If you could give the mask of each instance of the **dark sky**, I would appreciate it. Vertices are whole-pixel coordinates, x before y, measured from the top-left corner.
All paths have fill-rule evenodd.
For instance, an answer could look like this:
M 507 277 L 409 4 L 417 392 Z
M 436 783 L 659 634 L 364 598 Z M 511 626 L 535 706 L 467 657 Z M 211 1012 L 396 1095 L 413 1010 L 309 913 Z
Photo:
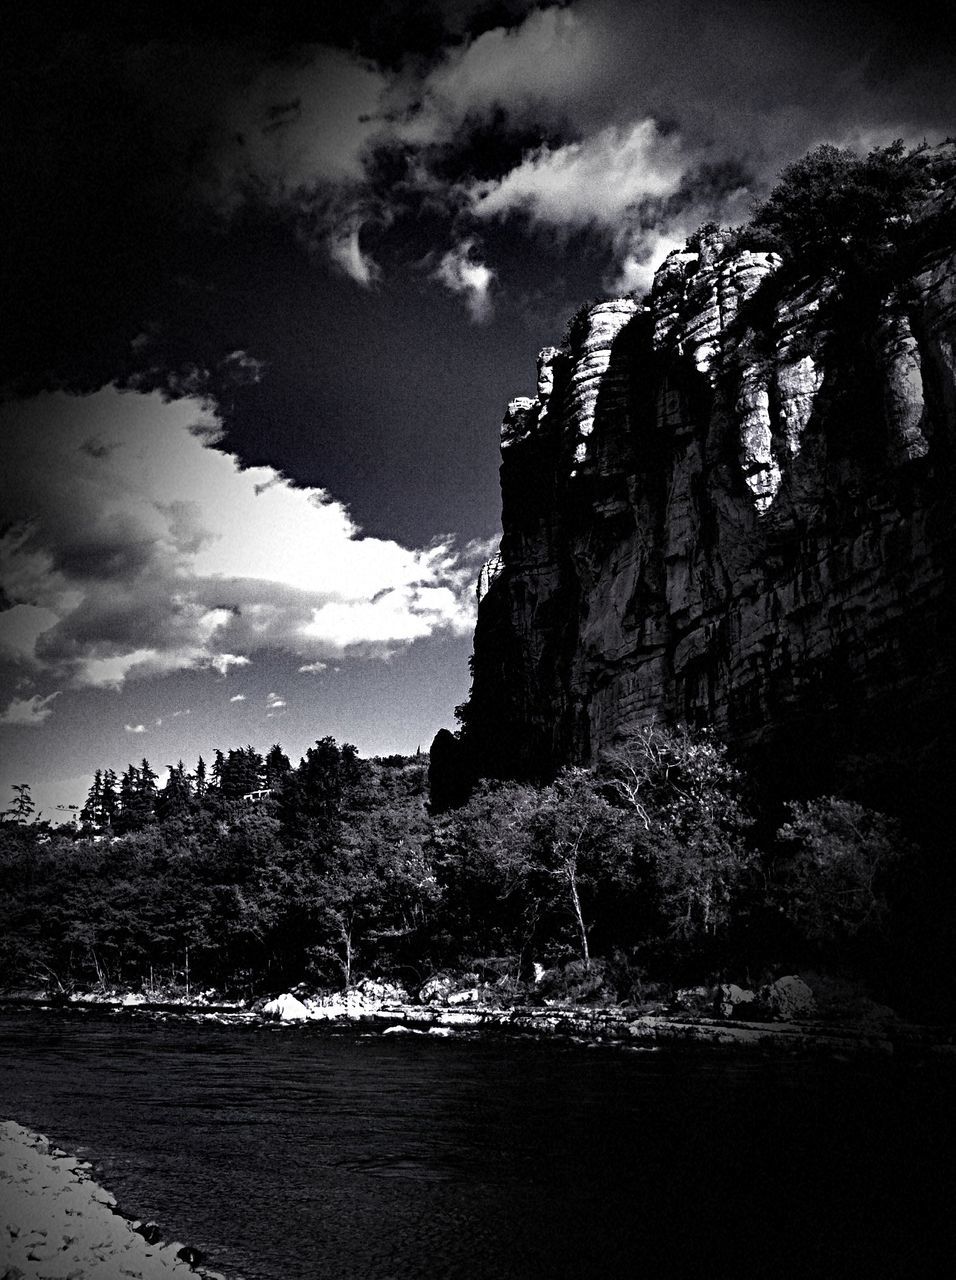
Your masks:
M 324 732 L 355 741 L 364 752 L 425 746 L 467 692 L 474 575 L 498 538 L 497 428 L 508 398 L 533 390 L 535 352 L 559 338 L 582 299 L 647 288 L 655 265 L 705 219 L 741 222 L 784 165 L 823 140 L 864 150 L 900 137 L 912 144 L 953 133 L 953 34 L 920 5 L 608 0 L 537 6 L 524 3 L 256 4 L 226 22 L 222 6 L 127 3 L 35 4 L 7 22 L 0 60 L 4 221 L 2 241 L 4 509 L 0 643 L 2 783 L 30 780 L 46 805 L 81 800 L 91 770 L 148 755 L 156 766 L 249 741 L 262 748 L 278 739 L 294 756 Z

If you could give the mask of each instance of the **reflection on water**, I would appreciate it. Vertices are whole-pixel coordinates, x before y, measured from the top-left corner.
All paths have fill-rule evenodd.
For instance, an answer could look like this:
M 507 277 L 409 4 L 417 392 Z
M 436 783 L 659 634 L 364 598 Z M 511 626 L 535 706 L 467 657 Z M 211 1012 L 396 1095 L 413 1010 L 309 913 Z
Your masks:
M 46 1015 L 0 1018 L 0 1111 L 86 1153 L 123 1206 L 205 1251 L 210 1264 L 252 1280 L 449 1277 L 465 1280 L 547 1277 L 927 1275 L 952 1226 L 954 1090 L 932 1066 L 736 1060 L 720 1055 L 631 1054 L 620 1050 L 492 1039 L 477 1041 L 208 1026 L 121 1025 Z

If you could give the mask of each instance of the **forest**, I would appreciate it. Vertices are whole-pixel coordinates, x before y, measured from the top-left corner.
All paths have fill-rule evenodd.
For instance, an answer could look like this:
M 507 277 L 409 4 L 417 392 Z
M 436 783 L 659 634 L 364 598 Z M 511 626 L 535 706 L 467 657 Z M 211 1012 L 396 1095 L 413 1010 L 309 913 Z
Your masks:
M 776 808 L 776 821 L 711 731 L 650 726 L 629 737 L 591 769 L 569 768 L 548 784 L 482 782 L 462 805 L 442 809 L 430 801 L 428 756 L 361 759 L 353 746 L 322 738 L 293 766 L 277 744 L 264 757 L 250 746 L 217 753 L 211 766 L 169 765 L 163 785 L 146 759 L 117 777 L 98 770 L 78 823 L 57 827 L 34 819 L 27 785 L 19 786 L 0 828 L 0 965 L 7 988 L 59 991 L 119 989 L 171 995 L 204 989 L 247 998 L 302 983 L 315 990 L 345 987 L 368 975 L 389 977 L 412 989 L 438 972 L 474 972 L 515 996 L 544 987 L 580 1000 L 639 1001 L 671 984 L 708 979 L 750 979 L 810 967 L 864 979 L 879 995 L 905 1004 L 912 977 L 914 928 L 925 944 L 932 929 L 932 864 L 891 817 L 834 795 Z

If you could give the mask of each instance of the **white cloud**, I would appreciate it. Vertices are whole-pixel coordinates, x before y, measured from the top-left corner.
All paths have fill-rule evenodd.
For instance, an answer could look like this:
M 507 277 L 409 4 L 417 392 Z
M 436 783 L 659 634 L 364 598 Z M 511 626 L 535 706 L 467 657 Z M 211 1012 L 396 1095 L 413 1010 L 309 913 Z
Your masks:
M 228 700 L 232 703 L 242 702 L 246 700 L 247 695 L 239 693 L 233 696 Z
M 656 230 L 642 232 L 623 238 L 623 242 L 627 247 L 622 249 L 617 275 L 608 284 L 609 292 L 620 295 L 632 292 L 643 294 L 650 291 L 656 270 L 673 249 L 683 249 L 690 227 L 687 231 L 677 228 L 677 234 L 664 234 Z
M 492 305 L 489 291 L 495 272 L 477 259 L 474 239 L 467 239 L 444 254 L 433 276 L 452 292 L 462 295 L 469 313 L 476 323 L 484 323 L 491 319 Z
M 227 675 L 230 668 L 249 665 L 250 659 L 242 655 L 237 655 L 230 653 L 220 653 L 209 658 L 209 665 L 216 670 L 223 676 Z
M 355 53 L 320 45 L 302 46 L 286 57 L 234 50 L 200 72 L 202 53 L 182 51 L 173 65 L 159 52 L 138 51 L 137 58 L 180 135 L 188 136 L 201 107 L 214 121 L 208 145 L 206 198 L 227 214 L 249 200 L 266 202 L 297 217 L 300 233 L 363 287 L 382 274 L 359 239 L 363 222 L 382 223 L 426 193 L 458 217 L 462 193 L 448 177 L 447 161 L 482 125 L 563 142 L 533 152 L 520 164 L 472 193 L 481 216 L 498 216 L 519 207 L 550 227 L 606 227 L 623 215 L 632 234 L 614 236 L 622 276 L 646 284 L 641 245 L 632 253 L 634 203 L 672 191 L 679 180 L 692 187 L 702 164 L 708 166 L 710 197 L 702 219 L 739 220 L 739 209 L 724 211 L 726 168 L 740 165 L 747 172 L 743 217 L 785 164 L 822 140 L 867 145 L 900 136 L 912 142 L 946 133 L 951 113 L 948 69 L 940 58 L 919 76 L 873 74 L 870 63 L 888 54 L 878 7 L 847 22 L 838 5 L 815 6 L 813 20 L 759 0 L 736 0 L 733 6 L 674 0 L 663 6 L 624 0 L 572 0 L 511 11 L 514 22 L 468 36 L 469 5 L 442 5 L 447 44 L 426 61 L 409 57 L 400 67 L 376 66 Z M 402 178 L 369 162 L 382 145 L 403 158 Z M 676 237 L 670 210 L 661 210 L 658 229 Z
M 318 674 L 328 669 L 328 664 L 320 661 L 313 662 L 301 665 L 298 669 L 299 673 Z
M 362 228 L 362 218 L 357 215 L 349 215 L 331 227 L 326 236 L 326 243 L 331 260 L 357 283 L 367 288 L 381 276 L 380 270 L 371 257 L 364 253 L 360 244 L 360 235 Z
M 56 691 L 46 696 L 36 695 L 26 699 L 13 699 L 0 715 L 0 723 L 21 726 L 38 726 L 49 718 L 53 710 L 51 704 L 61 691 Z
M 273 710 L 286 707 L 288 702 L 281 698 L 275 693 L 269 693 L 267 701 L 267 706 Z
M 390 540 L 363 537 L 344 506 L 321 489 L 296 488 L 270 467 L 239 468 L 235 459 L 213 447 L 219 424 L 209 404 L 107 389 L 85 398 L 53 394 L 0 406 L 0 435 L 5 461 L 0 501 L 11 522 L 0 542 L 3 587 L 15 606 L 0 617 L 0 638 L 36 670 L 53 670 L 75 686 L 120 689 L 127 681 L 188 669 L 213 669 L 225 675 L 266 649 L 292 652 L 305 666 L 341 656 L 347 648 L 375 657 L 435 631 L 468 632 L 473 620 L 472 582 L 478 563 L 469 547 L 459 554 L 447 541 L 416 550 Z
M 137 735 L 146 733 L 147 731 L 145 725 L 141 723 L 134 725 L 127 723 L 124 726 L 125 731 L 128 733 Z
M 662 136 L 653 119 L 644 119 L 622 129 L 612 126 L 584 140 L 551 149 L 546 145 L 525 156 L 521 163 L 500 179 L 473 184 L 469 193 L 473 212 L 480 217 L 501 217 L 517 210 L 526 211 L 533 220 L 559 227 L 578 228 L 594 224 L 613 228 L 644 201 L 668 196 L 678 190 L 687 165 L 676 138 Z
M 576 12 L 576 7 L 553 6 L 532 11 L 523 22 L 512 28 L 499 27 L 483 33 L 471 42 L 450 49 L 425 78 L 416 110 L 403 120 L 397 132 L 408 143 L 430 143 L 450 136 L 465 118 L 487 116 L 498 108 L 505 108 L 512 117 L 533 115 L 537 118 L 554 118 L 587 89 L 593 97 L 596 86 L 601 85 L 600 48 L 593 25 Z

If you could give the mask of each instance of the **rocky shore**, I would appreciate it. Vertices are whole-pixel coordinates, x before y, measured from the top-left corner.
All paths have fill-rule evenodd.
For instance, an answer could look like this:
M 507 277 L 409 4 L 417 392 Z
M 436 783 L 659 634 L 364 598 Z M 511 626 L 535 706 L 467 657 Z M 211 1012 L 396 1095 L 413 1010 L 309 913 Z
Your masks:
M 47 1009 L 76 1016 L 99 1015 L 173 1022 L 202 1022 L 266 1029 L 295 1028 L 320 1032 L 352 1029 L 391 1035 L 474 1036 L 491 1034 L 571 1039 L 579 1042 L 613 1044 L 639 1050 L 690 1047 L 824 1056 L 893 1055 L 956 1059 L 956 1028 L 908 1023 L 891 1010 L 854 993 L 839 1000 L 815 991 L 798 975 L 787 975 L 756 991 L 729 983 L 675 990 L 664 999 L 640 1004 L 590 1002 L 564 995 L 508 995 L 473 974 L 439 974 L 413 992 L 385 980 L 366 978 L 344 992 L 311 993 L 299 986 L 270 999 L 226 1003 L 213 992 L 159 1002 L 137 993 L 93 993 L 54 1003 L 36 999 L 4 1002 L 9 1007 Z
M 178 1241 L 163 1242 L 156 1224 L 127 1219 L 117 1208 L 115 1198 L 92 1179 L 88 1164 L 51 1145 L 47 1139 L 10 1120 L 0 1122 L 0 1280 L 163 1280 L 171 1276 L 226 1280 L 220 1273 L 201 1267 L 198 1252 Z

